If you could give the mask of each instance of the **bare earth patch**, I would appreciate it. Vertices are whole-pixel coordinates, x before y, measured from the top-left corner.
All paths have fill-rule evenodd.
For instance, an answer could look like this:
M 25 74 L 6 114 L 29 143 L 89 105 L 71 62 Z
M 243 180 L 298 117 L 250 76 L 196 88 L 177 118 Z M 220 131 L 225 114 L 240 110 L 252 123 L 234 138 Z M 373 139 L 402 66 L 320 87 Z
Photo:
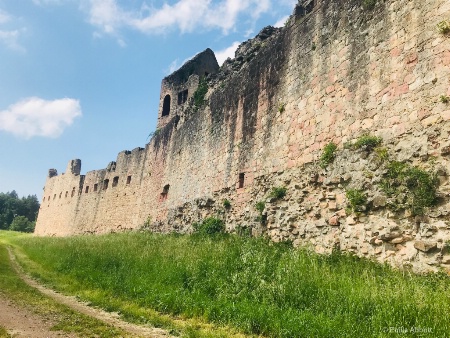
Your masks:
M 12 337 L 46 337 L 50 338 L 57 337 L 77 337 L 76 335 L 58 331 L 51 331 L 50 329 L 54 324 L 51 319 L 40 316 L 26 309 L 19 306 L 7 299 L 2 295 L 0 295 L 0 323 Z
M 119 314 L 110 313 L 100 309 L 91 307 L 84 303 L 79 301 L 74 297 L 61 294 L 40 284 L 26 275 L 18 264 L 12 251 L 8 248 L 9 256 L 14 269 L 20 277 L 29 285 L 58 302 L 67 306 L 76 311 L 95 318 L 127 332 L 130 337 L 145 337 L 164 338 L 171 337 L 166 331 L 161 329 L 129 323 L 120 319 Z M 0 297 L 0 325 L 4 326 L 8 332 L 13 333 L 15 337 L 76 337 L 76 335 L 71 335 L 55 331 L 48 331 L 52 324 L 50 319 L 46 320 L 31 312 L 17 306 L 5 299 Z

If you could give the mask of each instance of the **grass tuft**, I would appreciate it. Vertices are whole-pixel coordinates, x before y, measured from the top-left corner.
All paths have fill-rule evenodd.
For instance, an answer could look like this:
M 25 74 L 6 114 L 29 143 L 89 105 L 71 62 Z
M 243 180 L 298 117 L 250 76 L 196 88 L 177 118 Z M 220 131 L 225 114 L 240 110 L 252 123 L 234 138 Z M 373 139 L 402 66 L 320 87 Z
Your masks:
M 287 188 L 285 187 L 273 187 L 271 191 L 268 196 L 270 198 L 276 199 L 276 200 L 284 198 L 286 196 Z
M 371 151 L 382 143 L 382 138 L 367 134 L 363 134 L 365 135 L 360 136 L 353 145 L 352 144 L 353 149 L 364 149 L 368 151 Z
M 364 211 L 367 203 L 367 198 L 364 192 L 360 190 L 356 189 L 350 189 L 346 191 L 346 196 L 348 200 L 349 206 L 353 212 L 357 212 Z
M 319 160 L 319 164 L 321 168 L 326 168 L 329 164 L 333 162 L 333 161 L 336 156 L 337 145 L 333 142 L 330 142 L 324 147 L 323 151 Z

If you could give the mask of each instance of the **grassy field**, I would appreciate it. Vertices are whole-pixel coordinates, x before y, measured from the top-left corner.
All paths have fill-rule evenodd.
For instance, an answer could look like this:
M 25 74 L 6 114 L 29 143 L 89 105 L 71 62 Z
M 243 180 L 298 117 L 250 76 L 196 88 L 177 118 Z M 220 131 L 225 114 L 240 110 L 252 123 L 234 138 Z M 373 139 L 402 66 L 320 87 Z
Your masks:
M 13 242 L 32 260 L 21 258 L 27 269 L 57 288 L 79 296 L 112 311 L 118 311 L 131 320 L 152 323 L 165 328 L 174 324 L 153 311 L 183 318 L 193 318 L 235 328 L 243 333 L 275 337 L 388 337 L 397 336 L 420 337 L 444 337 L 450 335 L 450 322 L 446 319 L 450 311 L 450 278 L 445 275 L 416 276 L 406 272 L 394 271 L 390 268 L 367 260 L 336 253 L 326 256 L 320 256 L 307 251 L 294 249 L 286 245 L 269 243 L 263 239 L 245 238 L 234 236 L 209 237 L 165 235 L 146 233 L 126 233 L 112 235 L 63 238 L 46 238 L 16 237 Z
M 38 292 L 20 279 L 12 268 L 9 259 L 6 244 L 10 241 L 22 237 L 18 233 L 2 231 L 0 231 L 0 293 L 14 302 L 31 310 L 41 317 L 51 319 L 55 324 L 51 329 L 69 332 L 74 332 L 84 337 L 123 337 L 123 331 L 114 328 L 100 321 L 84 315 L 75 312 L 63 305 L 59 304 Z M 3 327 L 0 327 L 0 337 L 9 337 Z

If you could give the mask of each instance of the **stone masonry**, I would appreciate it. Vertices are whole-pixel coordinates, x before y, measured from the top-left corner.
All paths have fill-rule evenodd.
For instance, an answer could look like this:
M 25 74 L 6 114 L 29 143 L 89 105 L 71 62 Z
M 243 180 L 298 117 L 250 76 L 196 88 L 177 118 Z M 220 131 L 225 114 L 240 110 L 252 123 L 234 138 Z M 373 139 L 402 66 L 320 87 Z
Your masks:
M 207 49 L 162 81 L 157 130 L 146 147 L 120 152 L 116 160 L 103 169 L 80 175 L 80 160 L 71 160 L 64 175 L 49 171 L 35 233 L 39 235 L 65 235 L 114 232 L 145 227 L 155 231 L 191 232 L 191 223 L 211 216 L 224 218 L 228 231 L 246 228 L 256 235 L 267 235 L 275 241 L 291 241 L 296 245 L 309 246 L 321 254 L 337 248 L 398 266 L 410 266 L 417 272 L 450 270 L 450 185 L 448 178 L 450 159 L 450 104 L 445 102 L 450 93 L 450 36 L 438 30 L 437 23 L 450 20 L 450 2 L 446 0 L 377 0 L 373 7 L 360 0 L 301 0 L 283 29 L 265 27 L 255 38 L 240 44 L 234 59 L 229 59 L 219 68 L 213 52 Z M 389 209 L 390 200 L 377 185 L 387 173 L 375 153 L 364 150 L 347 149 L 343 146 L 365 134 L 382 137 L 382 145 L 389 157 L 434 172 L 439 180 L 438 203 L 419 217 L 406 208 Z M 366 190 L 368 209 L 355 213 L 348 209 L 346 190 L 353 187 Z M 331 141 L 338 145 L 336 159 L 323 169 L 317 164 L 324 147 Z M 195 105 L 194 95 L 201 81 L 206 81 L 208 88 L 203 105 Z M 286 196 L 280 199 L 269 198 L 272 187 L 286 187 Z M 254 207 L 259 200 L 266 203 L 262 213 Z M 223 200 L 229 200 L 231 207 L 224 208 Z

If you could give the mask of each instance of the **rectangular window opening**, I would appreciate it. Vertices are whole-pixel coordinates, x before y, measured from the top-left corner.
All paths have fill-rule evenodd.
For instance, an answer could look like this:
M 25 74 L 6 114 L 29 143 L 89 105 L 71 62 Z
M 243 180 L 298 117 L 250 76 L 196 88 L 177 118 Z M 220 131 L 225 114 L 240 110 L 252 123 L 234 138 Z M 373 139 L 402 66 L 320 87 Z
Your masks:
M 168 198 L 168 194 L 170 186 L 169 184 L 168 184 L 164 186 L 163 191 L 160 195 L 160 200 L 163 201 L 167 199 Z
M 116 187 L 118 184 L 119 180 L 119 176 L 117 176 L 113 178 L 113 180 L 112 187 Z
M 186 103 L 188 95 L 188 91 L 187 89 L 178 93 L 178 105 L 182 105 L 182 104 Z
M 128 186 L 131 182 L 131 175 L 127 177 L 126 185 L 127 184 Z
M 97 192 L 98 188 L 98 184 L 94 184 L 94 192 Z
M 243 188 L 244 186 L 245 177 L 245 173 L 240 173 L 239 175 L 239 179 L 238 188 Z
M 103 190 L 106 190 L 108 188 L 109 180 L 110 179 L 105 179 L 103 182 Z
M 88 193 L 89 191 L 89 186 L 86 186 L 85 191 L 85 193 Z

